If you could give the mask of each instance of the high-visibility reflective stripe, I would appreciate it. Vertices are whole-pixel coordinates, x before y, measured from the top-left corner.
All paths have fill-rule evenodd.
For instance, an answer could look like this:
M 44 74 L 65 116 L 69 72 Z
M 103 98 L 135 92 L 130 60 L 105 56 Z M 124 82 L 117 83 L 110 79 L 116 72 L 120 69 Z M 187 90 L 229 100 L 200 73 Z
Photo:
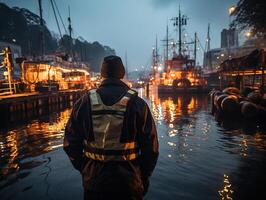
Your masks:
M 136 142 L 129 142 L 127 143 L 121 143 L 115 144 L 115 147 L 109 148 L 108 147 L 105 149 L 109 150 L 108 149 L 110 150 L 123 149 L 134 149 L 139 147 L 137 146 Z M 95 144 L 97 143 L 91 142 L 88 143 L 85 139 L 84 141 L 84 145 L 89 147 L 92 148 L 97 148 L 99 147 Z
M 95 148 L 87 147 L 85 151 L 88 152 L 101 155 L 112 155 L 116 156 L 120 155 L 121 156 L 125 155 L 125 156 L 127 155 L 139 153 L 139 149 L 138 148 L 132 149 L 118 149 L 120 150 L 114 149 L 108 149 L 110 150 L 105 149 Z
M 132 96 L 133 95 L 137 93 L 133 90 L 128 90 L 124 97 L 118 102 L 121 106 L 122 105 L 126 106 L 128 102 Z
M 135 91 L 130 89 L 130 90 L 127 91 L 128 93 L 132 95 L 137 93 Z
M 136 159 L 138 156 L 138 154 L 133 154 L 117 156 L 111 155 L 103 155 L 87 152 L 85 152 L 85 156 L 86 156 L 91 159 L 105 162 L 106 161 L 127 161 Z
M 96 105 L 100 103 L 98 99 L 98 97 L 95 89 L 94 89 L 90 91 L 90 100 L 92 105 Z
M 124 116 L 125 112 L 124 111 L 110 110 L 94 110 L 90 113 L 93 115 L 103 115 L 107 114 L 114 115 L 119 115 Z
M 130 99 L 129 97 L 125 96 L 117 103 L 120 105 L 126 106 L 128 102 Z

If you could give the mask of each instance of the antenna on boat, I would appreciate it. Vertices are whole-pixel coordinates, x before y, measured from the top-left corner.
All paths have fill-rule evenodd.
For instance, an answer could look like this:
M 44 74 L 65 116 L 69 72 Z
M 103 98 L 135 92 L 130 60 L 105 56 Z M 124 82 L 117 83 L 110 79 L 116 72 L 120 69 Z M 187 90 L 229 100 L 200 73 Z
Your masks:
M 183 55 L 182 54 L 182 27 L 186 25 L 187 25 L 187 17 L 184 15 L 182 15 L 180 5 L 179 3 L 179 12 L 178 17 L 175 17 L 170 20 L 174 21 L 174 24 L 173 25 L 178 27 L 178 31 L 179 35 L 178 45 L 179 49 L 178 48 L 179 56 Z

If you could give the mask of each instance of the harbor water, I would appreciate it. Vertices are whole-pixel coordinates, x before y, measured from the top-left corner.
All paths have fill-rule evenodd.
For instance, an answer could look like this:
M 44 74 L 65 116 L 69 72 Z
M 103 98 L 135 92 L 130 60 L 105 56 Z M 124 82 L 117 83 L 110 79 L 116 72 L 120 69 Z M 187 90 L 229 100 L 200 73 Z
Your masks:
M 149 105 L 157 125 L 160 147 L 160 154 L 158 162 L 152 177 L 149 192 L 144 199 L 151 200 L 175 200 L 179 199 L 186 200 L 247 199 L 266 199 L 265 183 L 266 179 L 266 130 L 263 125 L 250 122 L 242 123 L 233 119 L 217 122 L 210 112 L 210 103 L 207 95 L 176 95 L 160 96 L 153 92 L 149 98 L 144 97 Z M 70 200 L 83 198 L 81 179 L 79 172 L 74 170 L 62 148 L 62 143 L 65 125 L 71 112 L 71 108 L 67 108 L 58 112 L 52 112 L 48 115 L 42 116 L 37 119 L 26 120 L 22 123 L 11 124 L 8 128 L 0 130 L 0 196 L 1 200 L 35 199 L 42 200 Z M 138 93 L 142 96 L 143 90 Z

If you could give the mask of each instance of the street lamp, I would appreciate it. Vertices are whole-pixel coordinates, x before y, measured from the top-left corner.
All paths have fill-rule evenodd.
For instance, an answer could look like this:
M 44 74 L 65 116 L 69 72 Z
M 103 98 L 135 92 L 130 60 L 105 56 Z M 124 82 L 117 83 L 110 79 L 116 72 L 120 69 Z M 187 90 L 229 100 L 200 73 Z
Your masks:
M 236 6 L 231 6 L 228 8 L 228 12 L 230 16 L 233 15 L 236 10 Z
M 236 6 L 231 6 L 228 8 L 229 20 L 229 28 L 230 30 L 231 23 L 232 19 L 231 21 L 231 16 L 235 13 L 236 9 Z
M 251 38 L 252 36 L 253 35 L 251 30 L 250 30 L 246 32 L 245 35 L 247 38 Z
M 231 43 L 230 38 L 232 33 L 231 32 L 232 28 L 231 30 L 231 24 L 232 22 L 231 17 L 234 13 L 236 10 L 236 6 L 231 6 L 228 8 L 229 18 L 229 27 L 227 35 L 227 39 L 228 51 L 229 60 L 231 56 L 231 51 L 230 47 L 231 49 L 230 45 L 231 47 L 230 41 Z

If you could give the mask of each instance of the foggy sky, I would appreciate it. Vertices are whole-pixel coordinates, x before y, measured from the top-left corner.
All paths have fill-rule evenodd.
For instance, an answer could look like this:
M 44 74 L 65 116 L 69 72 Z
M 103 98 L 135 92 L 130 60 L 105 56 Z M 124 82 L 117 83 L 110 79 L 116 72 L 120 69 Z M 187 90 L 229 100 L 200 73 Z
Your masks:
M 236 5 L 237 0 L 56 0 L 62 16 L 67 24 L 68 4 L 71 9 L 71 15 L 74 32 L 74 37 L 81 36 L 89 42 L 98 41 L 115 49 L 117 54 L 124 59 L 127 50 L 128 64 L 131 70 L 139 69 L 143 66 L 148 68 L 151 64 L 151 60 L 152 48 L 154 47 L 156 35 L 158 36 L 159 50 L 163 55 L 163 48 L 161 40 L 165 39 L 166 31 L 166 24 L 169 23 L 170 35 L 172 39 L 177 37 L 172 26 L 171 18 L 177 16 L 178 12 L 178 4 L 180 4 L 183 13 L 189 17 L 188 25 L 186 29 L 190 37 L 193 37 L 195 31 L 198 33 L 201 43 L 203 49 L 205 46 L 208 22 L 211 24 L 211 47 L 214 48 L 220 47 L 220 33 L 222 29 L 228 27 L 229 21 L 229 17 L 227 11 L 228 7 L 232 5 Z M 0 0 L 1 1 L 12 7 L 15 6 L 27 8 L 33 12 L 38 14 L 38 0 Z M 58 33 L 58 31 L 49 0 L 43 0 L 44 18 L 50 30 Z M 202 63 L 202 49 L 200 55 L 199 62 Z

